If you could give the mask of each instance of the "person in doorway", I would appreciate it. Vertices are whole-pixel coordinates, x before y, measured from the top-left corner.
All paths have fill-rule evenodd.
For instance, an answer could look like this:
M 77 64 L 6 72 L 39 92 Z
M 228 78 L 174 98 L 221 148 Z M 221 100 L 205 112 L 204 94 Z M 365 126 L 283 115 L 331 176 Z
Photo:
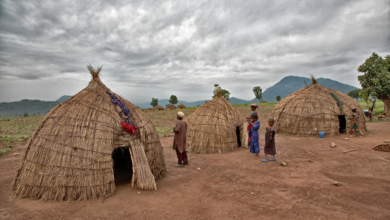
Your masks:
M 186 122 L 183 121 L 184 116 L 185 116 L 183 112 L 179 111 L 181 112 L 178 112 L 177 117 L 178 121 L 175 127 L 173 127 L 173 132 L 175 133 L 174 138 L 173 144 L 173 148 L 176 152 L 178 159 L 178 164 L 175 165 L 175 167 L 184 167 L 184 165 L 188 165 L 188 160 L 186 150 L 186 140 L 187 126 Z
M 264 149 L 265 159 L 262 160 L 262 162 L 275 161 L 274 155 L 276 154 L 275 143 L 275 130 L 273 126 L 274 124 L 274 120 L 273 118 L 269 118 L 268 121 L 268 126 L 266 127 L 265 138 L 265 144 Z M 269 160 L 267 159 L 267 155 L 272 155 L 272 158 Z
M 248 135 L 248 145 L 250 148 L 251 142 L 251 128 L 252 126 L 250 122 L 251 122 L 251 119 L 252 115 L 256 114 L 257 115 L 256 109 L 259 109 L 259 106 L 256 104 L 252 104 L 250 107 L 252 112 L 249 117 L 246 118 L 248 123 L 247 129 Z
M 352 109 L 352 124 L 351 137 L 353 136 L 357 136 L 361 137 L 358 135 L 360 135 L 359 122 L 359 116 L 360 116 L 358 112 L 357 113 L 357 109 L 358 108 L 354 107 Z
M 254 154 L 255 157 L 259 157 L 260 150 L 259 145 L 259 135 L 260 123 L 258 120 L 258 116 L 257 114 L 253 114 L 251 117 L 250 126 L 251 124 L 251 129 L 250 134 L 251 132 L 251 137 L 250 152 Z

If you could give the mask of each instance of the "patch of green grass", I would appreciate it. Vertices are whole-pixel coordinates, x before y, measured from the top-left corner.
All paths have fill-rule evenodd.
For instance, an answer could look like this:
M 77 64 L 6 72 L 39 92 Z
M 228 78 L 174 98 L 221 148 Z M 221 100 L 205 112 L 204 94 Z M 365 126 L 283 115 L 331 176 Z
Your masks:
M 166 148 L 173 148 L 173 145 L 171 145 Z
M 200 152 L 200 150 L 197 150 L 196 153 L 199 154 Z
M 380 100 L 377 100 L 375 104 L 375 106 L 374 110 L 375 116 L 377 116 L 382 113 L 383 113 L 384 109 L 384 102 Z M 363 100 L 358 100 L 358 102 L 362 107 L 363 109 L 367 109 L 367 110 L 372 107 L 372 102 L 369 102 L 367 106 L 366 102 Z
M 4 155 L 12 150 L 12 148 L 5 148 L 4 150 L 0 150 L 0 156 Z

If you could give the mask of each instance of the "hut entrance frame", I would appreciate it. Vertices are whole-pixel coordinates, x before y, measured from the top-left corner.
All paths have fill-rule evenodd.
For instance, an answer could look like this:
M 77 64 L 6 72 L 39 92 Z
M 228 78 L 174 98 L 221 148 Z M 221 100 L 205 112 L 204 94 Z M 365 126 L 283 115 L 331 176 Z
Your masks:
M 113 167 L 114 174 L 115 184 L 122 183 L 130 183 L 132 179 L 133 173 L 133 167 L 131 155 L 129 146 L 125 146 L 121 147 L 118 147 L 114 149 L 112 153 Z
M 341 133 L 345 133 L 346 131 L 346 116 L 344 115 L 338 115 L 339 125 L 339 132 Z

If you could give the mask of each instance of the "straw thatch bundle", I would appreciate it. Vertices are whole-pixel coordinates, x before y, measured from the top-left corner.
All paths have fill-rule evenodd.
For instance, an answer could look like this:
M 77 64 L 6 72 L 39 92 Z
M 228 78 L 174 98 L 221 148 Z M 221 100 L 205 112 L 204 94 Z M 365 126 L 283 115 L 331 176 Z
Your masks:
M 237 127 L 243 126 L 242 120 L 239 113 L 226 99 L 221 96 L 221 92 L 217 91 L 217 96 L 213 99 L 199 108 L 185 119 L 187 123 L 187 149 L 192 152 L 203 153 L 223 153 L 232 151 L 238 148 L 237 135 L 236 136 Z
M 177 108 L 182 109 L 186 108 L 186 106 L 181 103 L 177 106 Z
M 166 109 L 171 110 L 175 110 L 176 108 L 177 107 L 173 104 L 169 104 L 166 108 Z
M 289 95 L 276 104 L 272 112 L 272 115 L 275 120 L 275 128 L 277 132 L 299 135 L 318 135 L 321 130 L 327 135 L 333 135 L 338 134 L 340 125 L 339 118 L 345 118 L 346 126 L 346 131 L 350 131 L 352 126 L 351 114 L 352 116 L 351 108 L 356 107 L 361 116 L 359 120 L 360 130 L 362 133 L 366 132 L 366 120 L 364 117 L 363 110 L 356 100 L 349 96 L 341 92 L 327 88 L 317 83 L 316 79 L 312 76 L 312 84 L 297 91 Z
M 153 110 L 164 110 L 164 108 L 162 106 L 158 105 L 154 107 Z
M 133 167 L 132 185 L 140 189 L 155 190 L 156 186 L 155 180 L 163 176 L 166 171 L 162 149 L 157 133 L 152 123 L 143 111 L 110 90 L 99 79 L 100 68 L 95 70 L 89 65 L 88 68 L 93 78 L 87 87 L 66 101 L 61 103 L 52 109 L 43 120 L 28 142 L 26 151 L 12 187 L 17 197 L 25 197 L 44 200 L 85 200 L 110 196 L 115 192 L 115 186 L 113 168 L 112 152 L 116 147 L 129 146 Z M 111 98 L 106 92 L 116 95 L 130 110 L 132 118 L 137 127 L 137 134 L 135 135 L 125 132 L 121 125 L 123 111 L 111 102 Z

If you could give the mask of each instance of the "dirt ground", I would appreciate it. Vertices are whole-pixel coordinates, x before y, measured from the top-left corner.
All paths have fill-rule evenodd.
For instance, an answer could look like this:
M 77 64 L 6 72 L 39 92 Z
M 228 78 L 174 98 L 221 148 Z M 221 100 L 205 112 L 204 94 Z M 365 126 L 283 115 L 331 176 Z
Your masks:
M 277 162 L 261 162 L 259 158 L 255 158 L 243 148 L 231 153 L 207 155 L 203 154 L 189 154 L 190 165 L 183 168 L 175 168 L 176 154 L 168 146 L 172 144 L 172 137 L 161 138 L 168 171 L 165 177 L 157 182 L 158 191 L 141 191 L 131 188 L 129 183 L 117 183 L 117 193 L 109 198 L 80 202 L 45 202 L 28 199 L 14 199 L 10 186 L 15 174 L 15 170 L 21 159 L 21 155 L 13 156 L 15 152 L 23 153 L 23 146 L 16 147 L 10 154 L 0 157 L 0 219 L 153 219 L 320 219 L 390 219 L 390 160 L 390 152 L 373 151 L 373 147 L 390 138 L 390 122 L 368 123 L 369 134 L 361 138 L 351 138 L 346 135 L 322 138 L 312 137 L 300 137 L 280 135 L 276 136 Z M 332 141 L 337 144 L 337 148 L 329 148 Z M 281 161 L 287 162 L 287 166 L 280 166 Z M 343 153 L 345 151 L 357 148 L 359 150 Z M 261 143 L 265 140 L 261 132 Z M 333 185 L 337 181 L 339 186 Z

